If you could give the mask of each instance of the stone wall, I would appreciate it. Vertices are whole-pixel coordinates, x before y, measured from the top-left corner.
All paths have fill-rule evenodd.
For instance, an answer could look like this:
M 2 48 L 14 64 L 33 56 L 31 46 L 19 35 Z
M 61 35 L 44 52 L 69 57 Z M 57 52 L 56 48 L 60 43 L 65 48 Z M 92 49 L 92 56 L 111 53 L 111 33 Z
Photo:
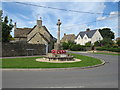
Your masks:
M 20 42 L 22 43 L 2 43 L 2 55 L 3 57 L 12 56 L 27 56 L 38 55 L 42 55 L 46 53 L 46 46 L 42 44 L 32 44 L 24 43 Z

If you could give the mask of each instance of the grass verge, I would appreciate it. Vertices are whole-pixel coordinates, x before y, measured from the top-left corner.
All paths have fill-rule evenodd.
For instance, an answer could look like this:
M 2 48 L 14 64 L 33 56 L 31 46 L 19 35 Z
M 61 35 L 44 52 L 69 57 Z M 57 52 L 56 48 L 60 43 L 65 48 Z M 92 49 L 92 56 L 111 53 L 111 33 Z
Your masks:
M 38 62 L 34 59 L 40 58 L 42 57 L 34 57 L 20 58 L 10 58 L 4 59 L 6 58 L 2 59 L 2 68 L 63 68 L 78 67 L 82 67 L 91 66 L 103 63 L 101 61 L 101 60 L 91 57 L 80 55 L 76 54 L 72 54 L 71 52 L 71 56 L 72 55 L 76 58 L 83 60 L 79 62 L 65 63 L 52 63 L 42 62 Z
M 116 55 L 120 56 L 120 54 L 116 54 L 108 53 L 100 53 L 96 52 L 93 54 L 99 54 L 110 55 Z

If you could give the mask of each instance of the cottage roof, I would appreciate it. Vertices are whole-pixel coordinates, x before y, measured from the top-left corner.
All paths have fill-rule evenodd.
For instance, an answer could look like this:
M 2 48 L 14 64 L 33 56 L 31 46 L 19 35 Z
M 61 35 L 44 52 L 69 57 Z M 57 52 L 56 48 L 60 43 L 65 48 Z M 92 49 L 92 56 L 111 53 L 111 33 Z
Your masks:
M 16 28 L 15 33 L 14 31 L 14 36 L 15 38 L 20 37 L 27 37 L 27 34 L 33 29 L 31 28 Z
M 76 39 L 79 35 L 83 38 L 85 34 L 89 37 L 87 38 L 92 38 L 92 37 L 97 30 L 96 28 L 96 30 L 84 31 L 79 33 L 76 37 Z
M 52 38 L 53 38 L 53 37 L 45 26 L 42 26 L 49 34 Z
M 116 40 L 120 40 L 120 37 L 117 37 Z
M 61 42 L 65 42 L 66 40 L 69 41 L 74 41 L 75 37 L 76 37 L 75 34 L 66 34 L 68 35 L 64 34 L 64 36 L 61 40 Z
M 75 37 L 75 34 L 68 34 L 64 36 L 63 39 L 68 39 L 69 40 L 74 37 Z
M 26 39 L 27 35 L 38 25 L 36 25 L 32 28 L 16 28 L 15 33 L 14 31 L 14 36 L 15 38 L 20 37 L 18 38 L 22 37 L 25 37 Z M 52 38 L 54 37 L 50 34 L 50 33 L 45 26 L 42 26 L 44 29 L 45 30 L 49 33 Z

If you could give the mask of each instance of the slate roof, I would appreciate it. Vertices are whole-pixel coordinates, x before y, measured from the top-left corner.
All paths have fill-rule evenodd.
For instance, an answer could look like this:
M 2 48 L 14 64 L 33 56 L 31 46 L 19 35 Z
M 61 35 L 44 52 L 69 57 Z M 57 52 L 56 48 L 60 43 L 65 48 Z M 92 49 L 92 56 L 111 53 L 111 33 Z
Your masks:
M 85 34 L 89 37 L 87 38 L 92 38 L 92 37 L 97 30 L 98 29 L 94 30 L 93 30 L 81 32 L 76 36 L 76 39 L 79 35 L 83 38 Z

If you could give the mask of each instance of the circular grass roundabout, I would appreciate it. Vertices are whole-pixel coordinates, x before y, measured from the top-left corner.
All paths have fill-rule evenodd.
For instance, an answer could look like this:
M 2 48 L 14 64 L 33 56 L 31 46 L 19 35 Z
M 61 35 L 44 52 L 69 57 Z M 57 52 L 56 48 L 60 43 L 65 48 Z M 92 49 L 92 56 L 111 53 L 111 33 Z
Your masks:
M 38 58 L 43 58 L 41 57 L 31 57 L 17 58 L 6 58 L 2 59 L 2 68 L 23 68 L 21 69 L 26 68 L 26 69 L 30 68 L 28 69 L 35 68 L 67 68 L 80 67 L 84 67 L 97 66 L 102 65 L 104 62 L 102 60 L 91 57 L 81 55 L 75 54 L 69 53 L 74 56 L 74 58 L 82 60 L 77 62 L 63 63 L 58 63 L 44 62 L 39 62 L 35 60 Z

